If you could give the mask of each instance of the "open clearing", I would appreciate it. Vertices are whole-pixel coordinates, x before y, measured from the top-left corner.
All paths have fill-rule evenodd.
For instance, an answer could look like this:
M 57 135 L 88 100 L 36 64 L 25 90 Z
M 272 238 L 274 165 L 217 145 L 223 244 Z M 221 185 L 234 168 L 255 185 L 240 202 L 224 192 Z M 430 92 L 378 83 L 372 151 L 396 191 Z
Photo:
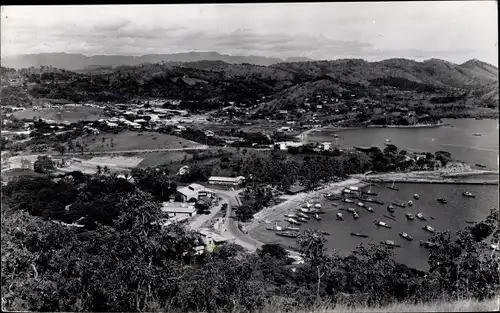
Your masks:
M 90 107 L 64 107 L 60 109 L 52 108 L 39 110 L 28 109 L 21 111 L 14 112 L 13 115 L 18 118 L 23 119 L 37 119 L 41 118 L 53 120 L 67 121 L 72 123 L 77 122 L 81 120 L 97 120 L 106 117 L 103 110 L 98 108 Z
M 89 160 L 78 160 L 81 162 L 73 162 L 67 166 L 62 168 L 58 168 L 59 171 L 67 172 L 76 171 L 81 171 L 82 173 L 91 174 L 97 172 L 97 166 L 100 166 L 103 170 L 105 166 L 109 168 L 110 172 L 122 173 L 130 171 L 130 169 L 135 168 L 143 159 L 139 157 L 129 157 L 117 156 L 115 157 L 95 157 Z
M 162 149 L 195 148 L 201 146 L 201 144 L 178 137 L 155 132 L 143 132 L 124 131 L 117 134 L 105 133 L 101 133 L 97 135 L 90 135 L 74 140 L 74 144 L 79 143 L 84 146 L 86 152 L 101 152 L 116 151 L 137 150 Z
M 141 154 L 143 153 L 137 155 L 143 158 L 143 160 L 138 166 L 142 168 L 149 167 L 159 166 L 159 165 L 176 163 L 188 160 L 192 158 L 193 154 L 188 152 L 182 151 L 166 151 L 162 152 L 156 152 Z

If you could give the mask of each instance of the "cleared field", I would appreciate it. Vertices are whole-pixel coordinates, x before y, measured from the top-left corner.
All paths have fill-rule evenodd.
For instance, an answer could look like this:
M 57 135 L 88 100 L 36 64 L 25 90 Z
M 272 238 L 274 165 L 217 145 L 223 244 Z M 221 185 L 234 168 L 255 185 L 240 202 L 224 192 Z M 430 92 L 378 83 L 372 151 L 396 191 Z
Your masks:
M 180 151 L 166 151 L 164 152 L 158 152 L 139 154 L 137 155 L 143 158 L 142 162 L 138 163 L 138 167 L 143 168 L 148 167 L 152 167 L 165 164 L 177 163 L 186 160 L 186 161 L 192 158 L 193 154 L 188 152 Z
M 67 172 L 76 171 L 80 171 L 87 174 L 92 174 L 97 172 L 97 166 L 100 166 L 103 170 L 105 166 L 109 168 L 110 172 L 122 173 L 127 172 L 131 169 L 137 166 L 143 159 L 139 157 L 128 157 L 119 156 L 115 157 L 95 157 L 89 160 L 81 160 L 81 162 L 74 162 L 63 168 L 58 168 L 59 171 Z
M 14 112 L 13 115 L 18 118 L 23 119 L 36 119 L 40 118 L 73 122 L 77 122 L 81 120 L 97 120 L 106 117 L 103 110 L 98 108 L 88 107 L 64 107 L 61 109 L 46 109 L 38 111 L 32 109 L 28 109 L 21 111 Z
M 144 132 L 144 133 L 129 131 L 125 131 L 117 134 L 103 133 L 96 135 L 91 135 L 80 138 L 73 141 L 75 145 L 78 143 L 85 147 L 85 152 L 103 152 L 114 151 L 137 150 L 160 149 L 171 149 L 197 147 L 201 145 L 201 144 L 178 137 L 155 132 Z

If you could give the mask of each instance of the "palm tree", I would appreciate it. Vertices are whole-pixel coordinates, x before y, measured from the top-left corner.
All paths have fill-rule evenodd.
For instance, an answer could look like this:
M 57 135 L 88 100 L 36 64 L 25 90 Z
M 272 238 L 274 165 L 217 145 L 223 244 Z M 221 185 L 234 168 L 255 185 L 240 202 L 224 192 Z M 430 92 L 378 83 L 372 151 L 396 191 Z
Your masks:
M 97 167 L 97 175 L 101 175 L 102 174 L 102 170 L 100 165 L 97 165 L 96 169 Z
M 110 171 L 108 167 L 109 166 L 104 166 L 103 170 L 105 174 L 106 173 L 110 173 Z

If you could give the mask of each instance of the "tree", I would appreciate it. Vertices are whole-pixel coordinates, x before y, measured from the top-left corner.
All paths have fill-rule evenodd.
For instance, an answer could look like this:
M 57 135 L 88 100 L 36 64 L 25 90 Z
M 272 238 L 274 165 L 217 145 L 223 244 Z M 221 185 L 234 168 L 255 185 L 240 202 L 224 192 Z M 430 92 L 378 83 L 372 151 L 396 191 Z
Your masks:
M 105 165 L 103 169 L 103 172 L 107 174 L 108 173 L 110 173 L 110 171 L 107 165 Z
M 55 170 L 54 162 L 48 157 L 43 155 L 39 155 L 34 163 L 34 171 L 38 173 L 48 173 L 54 170 Z
M 61 154 L 62 157 L 66 151 L 66 147 L 64 145 L 60 144 L 58 144 L 55 148 L 55 150 Z
M 101 175 L 102 173 L 102 169 L 100 165 L 98 165 L 96 166 L 97 172 L 96 171 L 97 175 Z

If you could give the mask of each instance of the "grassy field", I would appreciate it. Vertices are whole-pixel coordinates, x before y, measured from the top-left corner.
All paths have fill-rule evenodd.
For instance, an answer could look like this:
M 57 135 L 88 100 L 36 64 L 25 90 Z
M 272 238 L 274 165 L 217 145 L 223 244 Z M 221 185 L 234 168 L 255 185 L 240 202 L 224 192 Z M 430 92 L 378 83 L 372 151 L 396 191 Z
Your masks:
M 160 149 L 169 149 L 186 148 L 200 146 L 198 143 L 174 136 L 155 132 L 144 132 L 144 133 L 129 131 L 125 131 L 117 134 L 103 133 L 87 136 L 74 140 L 74 144 L 79 143 L 85 147 L 85 151 L 98 152 L 116 151 L 135 150 Z
M 137 156 L 142 157 L 143 161 L 137 166 L 141 168 L 152 167 L 166 164 L 168 165 L 172 163 L 176 163 L 191 159 L 193 155 L 192 153 L 181 151 L 167 151 L 165 152 L 158 152 L 138 154 Z
M 18 111 L 13 113 L 14 116 L 21 119 L 36 119 L 41 118 L 55 120 L 60 120 L 72 122 L 77 122 L 81 120 L 97 120 L 103 118 L 105 118 L 104 111 L 98 108 L 88 107 L 65 107 L 61 109 L 47 109 L 39 111 L 36 111 L 32 109 L 27 109 L 23 111 Z

